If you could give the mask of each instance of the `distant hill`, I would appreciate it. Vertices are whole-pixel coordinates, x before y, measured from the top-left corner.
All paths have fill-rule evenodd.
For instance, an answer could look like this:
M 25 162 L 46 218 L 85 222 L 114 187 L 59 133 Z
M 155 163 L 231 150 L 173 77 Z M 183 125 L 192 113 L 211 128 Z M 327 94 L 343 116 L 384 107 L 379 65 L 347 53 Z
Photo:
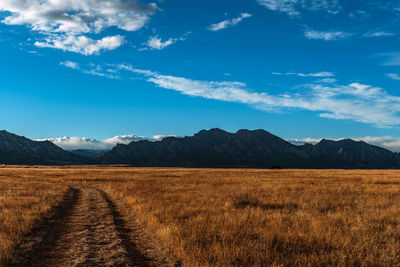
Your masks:
M 52 165 L 61 164 L 59 165 L 68 164 L 76 164 L 87 163 L 88 161 L 78 156 L 63 150 L 49 141 L 34 141 L 8 132 L 3 130 L 4 131 L 0 131 L 0 164 L 25 164 L 29 165 L 34 164 Z
M 360 168 L 364 169 L 375 168 L 400 168 L 400 155 L 379 147 L 371 145 L 361 141 L 357 142 L 349 139 L 338 141 L 323 140 L 314 145 L 308 144 L 296 146 L 264 130 L 240 130 L 234 134 L 218 129 L 210 130 L 203 130 L 193 136 L 181 138 L 169 137 L 157 142 L 143 141 L 133 142 L 127 145 L 118 145 L 110 151 L 105 153 L 99 160 L 102 164 L 129 164 L 133 166 L 209 167 L 224 168 L 271 168 L 272 166 L 286 168 Z

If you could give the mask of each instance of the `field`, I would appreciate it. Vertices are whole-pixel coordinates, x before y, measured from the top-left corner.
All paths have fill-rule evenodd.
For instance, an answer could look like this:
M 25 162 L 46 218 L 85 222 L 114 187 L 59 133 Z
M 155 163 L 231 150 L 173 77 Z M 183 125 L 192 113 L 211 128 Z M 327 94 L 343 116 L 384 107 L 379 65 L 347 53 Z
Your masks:
M 236 266 L 325 266 L 329 265 L 366 266 L 400 266 L 400 171 L 288 170 L 233 170 L 106 167 L 0 167 L 0 265 L 16 264 L 54 266 L 98 265 L 113 266 L 117 265 Z

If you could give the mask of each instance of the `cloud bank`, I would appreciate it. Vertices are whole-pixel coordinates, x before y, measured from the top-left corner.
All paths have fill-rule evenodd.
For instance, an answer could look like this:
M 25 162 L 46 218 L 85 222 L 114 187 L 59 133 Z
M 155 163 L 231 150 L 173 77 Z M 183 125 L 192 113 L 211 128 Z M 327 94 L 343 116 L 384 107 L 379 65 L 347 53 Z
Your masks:
M 70 137 L 52 138 L 44 139 L 40 139 L 36 141 L 49 141 L 62 148 L 66 150 L 88 149 L 89 150 L 110 150 L 118 144 L 129 144 L 129 143 L 143 140 L 154 141 L 160 141 L 164 138 L 169 136 L 167 135 L 158 135 L 151 137 L 145 137 L 134 135 L 123 135 L 105 139 L 100 141 L 92 138 Z

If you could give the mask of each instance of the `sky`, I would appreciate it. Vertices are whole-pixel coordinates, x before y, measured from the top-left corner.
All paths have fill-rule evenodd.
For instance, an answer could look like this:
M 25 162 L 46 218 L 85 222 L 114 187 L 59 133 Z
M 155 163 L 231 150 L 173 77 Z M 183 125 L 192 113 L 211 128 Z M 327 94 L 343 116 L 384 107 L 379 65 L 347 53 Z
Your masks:
M 92 147 L 109 146 L 120 140 L 132 140 L 170 135 L 182 136 L 191 135 L 200 130 L 217 127 L 232 132 L 241 129 L 264 129 L 285 139 L 314 142 L 322 138 L 336 139 L 345 137 L 368 141 L 400 152 L 400 39 L 400 2 L 391 0 L 240 0 L 235 1 L 185 0 L 29 0 L 0 0 L 0 128 L 34 139 L 49 139 L 64 146 L 89 148 L 93 142 L 99 142 Z

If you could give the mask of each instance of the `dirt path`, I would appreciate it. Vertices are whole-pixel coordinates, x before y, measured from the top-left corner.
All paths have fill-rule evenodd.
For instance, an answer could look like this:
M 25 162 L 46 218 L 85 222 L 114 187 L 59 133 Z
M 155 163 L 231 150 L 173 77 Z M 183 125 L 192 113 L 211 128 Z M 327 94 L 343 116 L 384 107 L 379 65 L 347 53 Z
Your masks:
M 24 253 L 21 258 L 18 265 L 31 266 L 148 266 L 148 261 L 136 248 L 135 244 L 130 240 L 129 231 L 125 226 L 124 220 L 117 210 L 114 204 L 103 191 L 91 187 L 73 186 L 64 201 L 56 210 L 51 218 L 45 220 L 40 227 L 31 233 L 32 236 L 36 235 L 41 236 L 40 240 L 32 240 L 24 243 L 33 244 L 32 249 L 30 253 Z

